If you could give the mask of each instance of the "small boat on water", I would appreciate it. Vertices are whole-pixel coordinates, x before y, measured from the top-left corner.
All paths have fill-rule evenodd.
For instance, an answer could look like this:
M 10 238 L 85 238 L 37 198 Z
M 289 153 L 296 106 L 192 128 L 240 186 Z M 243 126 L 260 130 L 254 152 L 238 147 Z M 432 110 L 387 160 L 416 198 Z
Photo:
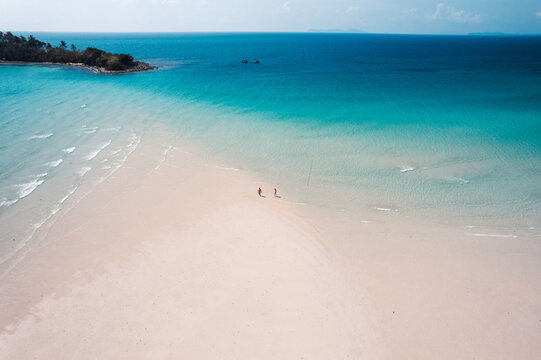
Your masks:
M 244 63 L 248 63 L 248 60 L 244 59 L 240 62 Z
M 253 63 L 258 64 L 261 62 L 257 59 L 255 59 L 254 58 Z

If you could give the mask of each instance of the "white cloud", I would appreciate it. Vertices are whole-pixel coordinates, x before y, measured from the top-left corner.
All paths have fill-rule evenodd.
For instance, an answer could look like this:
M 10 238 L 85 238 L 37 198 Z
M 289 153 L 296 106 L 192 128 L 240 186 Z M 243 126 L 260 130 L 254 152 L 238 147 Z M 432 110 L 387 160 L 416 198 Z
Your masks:
M 358 12 L 360 9 L 360 7 L 358 6 L 352 6 L 348 8 L 345 12 L 346 14 L 351 15 Z
M 439 3 L 436 8 L 435 12 L 426 16 L 430 20 L 448 20 L 460 23 L 471 22 L 478 22 L 481 20 L 479 15 L 467 12 L 465 10 L 457 9 L 455 7 L 447 5 L 444 3 Z
M 114 1 L 120 4 L 124 7 L 128 7 L 130 6 L 135 2 L 132 0 L 116 0 Z
M 416 8 L 409 8 L 411 9 L 402 10 L 401 13 L 402 15 L 406 16 L 410 16 L 417 15 L 418 11 Z
M 178 3 L 178 0 L 152 0 L 151 3 L 161 5 L 173 5 Z M 131 0 L 126 0 L 129 1 Z
M 175 5 L 179 4 L 179 1 L 177 0 L 150 0 L 150 3 L 153 5 L 160 5 L 164 6 Z M 122 1 L 132 3 L 135 1 L 131 0 L 124 0 Z

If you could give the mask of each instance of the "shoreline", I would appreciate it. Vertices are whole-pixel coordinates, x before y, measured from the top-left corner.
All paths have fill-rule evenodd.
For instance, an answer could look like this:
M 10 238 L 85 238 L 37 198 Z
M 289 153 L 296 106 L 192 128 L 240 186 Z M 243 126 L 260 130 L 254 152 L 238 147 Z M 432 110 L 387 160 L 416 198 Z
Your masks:
M 353 214 L 288 203 L 287 188 L 280 199 L 272 198 L 272 185 L 261 181 L 258 176 L 244 171 L 228 171 L 213 162 L 188 152 L 175 140 L 148 134 L 118 173 L 97 186 L 70 211 L 61 212 L 59 220 L 45 231 L 44 237 L 2 282 L 0 294 L 3 316 L 0 320 L 0 352 L 18 357 L 57 357 L 68 352 L 79 358 L 131 356 L 137 358 L 180 356 L 203 358 L 273 357 L 308 357 L 318 359 L 346 357 L 431 359 L 435 356 L 451 359 L 471 357 L 502 358 L 535 358 L 541 351 L 536 339 L 541 299 L 541 279 L 536 271 L 541 255 L 539 243 L 527 238 L 473 238 L 456 229 L 389 214 Z M 257 186 L 265 190 L 263 199 L 257 197 Z M 170 149 L 162 159 L 164 144 L 169 144 Z
M 34 62 L 16 61 L 0 60 L 0 65 L 5 64 L 5 65 L 20 66 L 33 66 L 37 65 L 50 66 L 59 66 L 70 67 L 83 68 L 97 74 L 110 75 L 117 75 L 129 73 L 149 71 L 152 70 L 157 69 L 157 67 L 144 62 L 139 61 L 135 61 L 135 66 L 131 68 L 123 70 L 108 70 L 102 67 L 91 66 L 83 63 L 65 63 L 43 62 Z
M 255 354 L 267 359 L 270 354 L 296 358 L 307 355 L 315 359 L 333 359 L 336 353 L 355 358 L 360 352 L 378 357 L 383 348 L 378 337 L 364 322 L 377 323 L 368 298 L 360 299 L 350 291 L 341 268 L 307 224 L 290 213 L 289 206 L 277 198 L 258 198 L 256 192 L 257 186 L 270 186 L 246 174 L 232 173 L 185 152 L 175 143 L 163 161 L 157 161 L 164 148 L 160 143 L 143 139 L 140 145 L 115 175 L 96 186 L 69 211 L 60 211 L 58 220 L 49 228 L 41 230 L 45 235 L 2 280 L 0 298 L 9 300 L 2 303 L 0 352 L 12 358 L 56 358 L 70 354 L 79 358 L 101 357 L 160 358 L 175 356 L 194 358 L 237 358 Z

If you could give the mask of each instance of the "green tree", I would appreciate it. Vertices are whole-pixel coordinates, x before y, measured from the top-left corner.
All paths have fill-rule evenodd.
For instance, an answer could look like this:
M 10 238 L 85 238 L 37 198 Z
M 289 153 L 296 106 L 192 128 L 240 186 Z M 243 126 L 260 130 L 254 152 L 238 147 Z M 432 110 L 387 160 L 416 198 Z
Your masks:
M 11 61 L 22 61 L 63 63 L 80 62 L 89 66 L 93 66 L 105 68 L 109 70 L 124 70 L 139 64 L 139 62 L 135 62 L 132 56 L 128 54 L 112 54 L 96 48 L 89 47 L 82 51 L 78 51 L 73 43 L 68 51 L 66 41 L 61 41 L 59 46 L 55 47 L 50 44 L 37 40 L 32 34 L 26 38 L 23 36 L 16 36 L 9 32 L 0 32 L 0 59 Z
M 121 65 L 129 66 L 133 64 L 134 60 L 134 59 L 131 55 L 127 54 L 118 54 L 120 61 L 123 64 Z
M 108 59 L 106 64 L 106 68 L 110 70 L 121 70 L 123 69 L 123 65 L 119 57 L 120 56 L 114 55 Z

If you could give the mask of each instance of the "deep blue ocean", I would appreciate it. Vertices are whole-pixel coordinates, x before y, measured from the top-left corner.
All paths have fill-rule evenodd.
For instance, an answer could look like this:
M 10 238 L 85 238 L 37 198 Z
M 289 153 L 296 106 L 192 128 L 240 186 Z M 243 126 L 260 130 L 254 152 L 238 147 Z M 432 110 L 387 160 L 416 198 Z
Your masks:
M 150 128 L 171 128 L 177 141 L 198 145 L 202 155 L 258 174 L 297 202 L 351 211 L 386 211 L 467 225 L 477 223 L 536 231 L 541 225 L 541 36 L 429 36 L 346 34 L 92 34 L 34 33 L 38 39 L 56 44 L 63 40 L 82 49 L 90 45 L 112 52 L 125 52 L 159 67 L 156 71 L 123 75 L 98 75 L 86 70 L 49 66 L 0 66 L 0 224 L 6 224 L 18 215 L 32 213 L 27 234 L 57 209 L 87 175 L 119 166 Z M 2 233 L 1 241 L 13 236 L 18 230 Z

